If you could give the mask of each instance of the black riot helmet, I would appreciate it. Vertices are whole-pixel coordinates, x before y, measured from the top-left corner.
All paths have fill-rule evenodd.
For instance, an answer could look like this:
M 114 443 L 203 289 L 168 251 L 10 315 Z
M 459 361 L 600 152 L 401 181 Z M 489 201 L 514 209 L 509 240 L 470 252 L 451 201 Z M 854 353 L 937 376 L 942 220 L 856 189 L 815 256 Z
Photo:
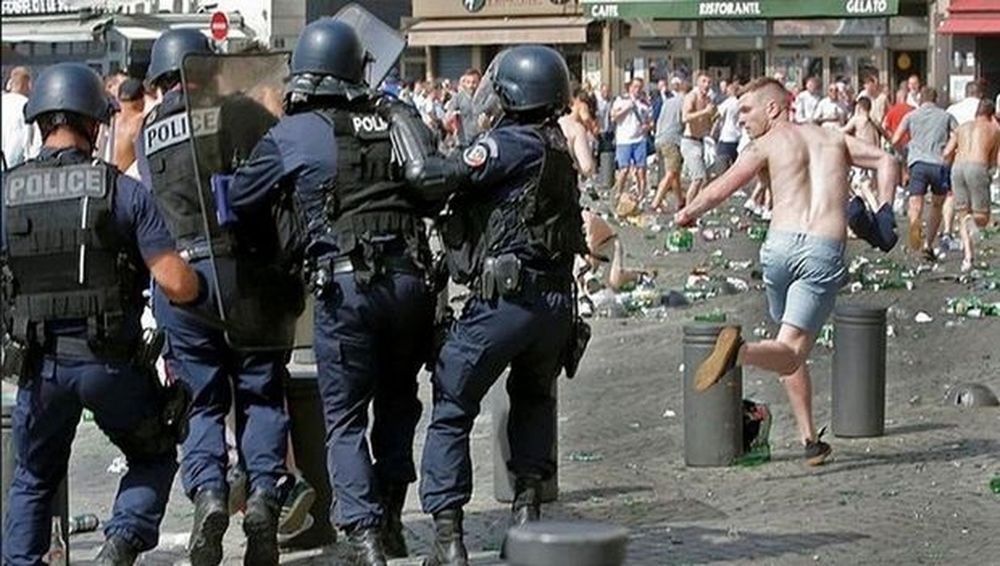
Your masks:
M 184 56 L 191 53 L 200 54 L 210 54 L 214 52 L 208 38 L 197 29 L 172 29 L 162 34 L 153 44 L 147 75 L 147 82 L 154 86 L 169 73 L 180 71 Z
M 365 83 L 365 68 L 368 62 L 368 57 L 354 28 L 344 22 L 325 16 L 309 24 L 302 30 L 292 55 L 291 64 L 291 77 L 288 88 L 289 94 L 314 95 L 339 95 L 352 99 L 367 92 L 369 87 Z
M 113 106 L 105 91 L 102 81 L 95 71 L 82 64 L 74 63 L 58 63 L 44 69 L 34 82 L 33 88 L 28 100 L 24 107 L 24 118 L 27 123 L 33 123 L 41 115 L 53 112 L 71 113 L 103 123 L 108 123 L 113 113 Z
M 507 49 L 498 54 L 490 64 L 474 98 L 474 106 L 488 113 L 498 106 L 506 114 L 518 116 L 548 117 L 564 113 L 570 99 L 570 82 L 568 68 L 561 54 L 548 46 L 528 44 Z

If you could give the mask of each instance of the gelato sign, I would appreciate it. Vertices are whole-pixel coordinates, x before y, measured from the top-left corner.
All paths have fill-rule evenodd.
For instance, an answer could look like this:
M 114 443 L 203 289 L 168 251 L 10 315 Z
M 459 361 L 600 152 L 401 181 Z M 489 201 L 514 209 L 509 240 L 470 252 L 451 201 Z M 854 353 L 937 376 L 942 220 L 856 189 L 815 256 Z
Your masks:
M 686 19 L 758 19 L 882 17 L 894 15 L 898 12 L 899 0 L 811 0 L 805 1 L 771 0 L 744 1 L 738 0 L 619 0 L 613 1 L 591 0 L 580 0 L 586 16 L 599 19 L 633 18 Z

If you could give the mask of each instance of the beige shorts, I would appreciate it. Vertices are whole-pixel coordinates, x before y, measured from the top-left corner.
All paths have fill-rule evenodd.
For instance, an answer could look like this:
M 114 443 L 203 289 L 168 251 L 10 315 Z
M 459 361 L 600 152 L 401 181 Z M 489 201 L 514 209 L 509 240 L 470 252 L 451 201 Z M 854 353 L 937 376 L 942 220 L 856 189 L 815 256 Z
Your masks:
M 978 213 L 988 213 L 990 209 L 990 176 L 986 165 L 975 163 L 961 162 L 953 165 L 951 169 L 951 185 L 954 196 L 955 209 L 959 211 L 971 210 Z
M 680 150 L 678 145 L 670 142 L 656 144 L 657 155 L 661 161 L 664 173 L 671 172 L 679 174 L 682 167 L 682 160 Z

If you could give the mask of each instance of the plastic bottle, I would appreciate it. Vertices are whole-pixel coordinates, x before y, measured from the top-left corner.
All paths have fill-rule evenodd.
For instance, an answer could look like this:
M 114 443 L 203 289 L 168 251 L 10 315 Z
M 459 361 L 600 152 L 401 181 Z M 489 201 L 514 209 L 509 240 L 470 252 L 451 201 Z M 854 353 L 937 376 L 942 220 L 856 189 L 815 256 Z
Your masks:
M 62 531 L 61 518 L 59 515 L 52 518 L 52 524 L 50 548 L 44 557 L 43 562 L 51 566 L 66 566 L 67 562 L 66 557 L 66 546 Z
M 993 493 L 1000 495 L 1000 475 L 996 475 L 991 481 L 990 484 L 990 488 Z
M 68 530 L 70 535 L 95 531 L 100 526 L 100 519 L 94 514 L 88 513 L 70 517 L 68 524 Z

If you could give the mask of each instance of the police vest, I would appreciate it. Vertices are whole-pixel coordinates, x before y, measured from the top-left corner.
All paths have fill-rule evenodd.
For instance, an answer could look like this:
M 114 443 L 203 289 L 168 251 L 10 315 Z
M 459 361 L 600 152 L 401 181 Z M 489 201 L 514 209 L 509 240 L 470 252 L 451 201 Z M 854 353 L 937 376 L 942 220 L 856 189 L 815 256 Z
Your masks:
M 547 123 L 533 130 L 545 146 L 542 164 L 537 174 L 531 178 L 519 193 L 508 199 L 484 192 L 464 191 L 456 194 L 449 205 L 450 213 L 442 227 L 450 273 L 457 283 L 469 283 L 479 278 L 484 258 L 506 251 L 513 251 L 530 269 L 545 270 L 568 268 L 575 254 L 587 253 L 577 186 L 577 176 L 565 137 L 556 123 Z
M 128 242 L 115 225 L 113 210 L 118 171 L 102 161 L 64 160 L 31 160 L 4 174 L 4 204 L 8 260 L 13 279 L 10 316 L 12 337 L 26 344 L 43 339 L 45 323 L 58 320 L 85 319 L 92 348 L 113 342 L 119 338 L 126 315 L 136 316 L 141 308 L 141 294 L 146 272 L 137 256 L 130 255 Z
M 374 113 L 360 113 L 329 109 L 318 112 L 333 128 L 337 146 L 337 178 L 324 189 L 325 200 L 324 211 L 325 218 L 336 240 L 338 251 L 342 256 L 360 252 L 370 256 L 369 243 L 373 237 L 397 233 L 406 239 L 408 255 L 419 265 L 424 247 L 423 224 L 417 207 L 407 194 L 408 188 L 402 177 L 398 164 L 394 162 L 388 122 Z
M 167 98 L 146 117 L 142 131 L 145 155 L 148 162 L 151 176 L 152 192 L 169 231 L 179 246 L 183 247 L 203 238 L 205 233 L 199 191 L 198 169 L 194 160 L 191 146 L 189 121 L 184 96 L 172 96 Z M 211 194 L 205 196 L 206 206 L 214 203 Z

